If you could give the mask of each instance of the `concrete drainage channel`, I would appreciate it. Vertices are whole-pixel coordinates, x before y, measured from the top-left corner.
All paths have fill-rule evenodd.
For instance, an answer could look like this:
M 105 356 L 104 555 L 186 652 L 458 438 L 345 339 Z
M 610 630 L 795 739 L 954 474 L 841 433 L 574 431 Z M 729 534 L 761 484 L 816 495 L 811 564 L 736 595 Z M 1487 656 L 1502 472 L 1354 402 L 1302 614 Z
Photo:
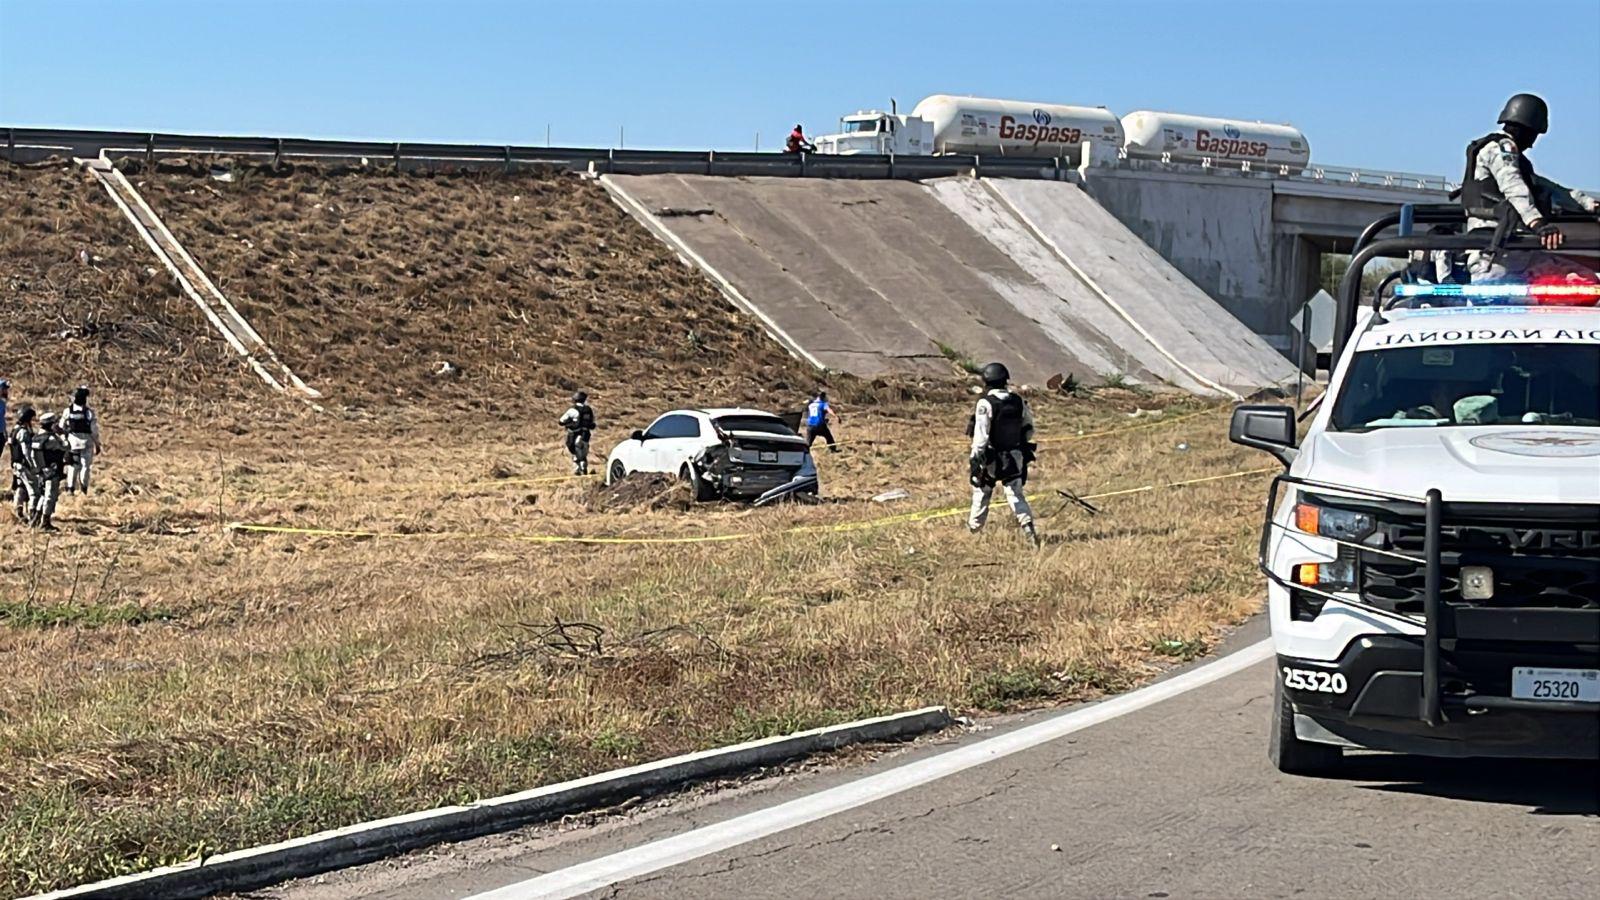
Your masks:
M 177 282 L 180 288 L 201 310 L 212 325 L 265 383 L 278 392 L 293 392 L 307 401 L 321 400 L 321 394 L 304 383 L 275 353 L 211 280 L 129 181 L 109 160 L 103 157 L 79 159 L 79 163 L 95 177 L 149 248 Z
M 950 726 L 956 721 L 945 707 L 931 707 L 689 754 L 459 806 L 443 807 L 379 820 L 37 896 L 34 900 L 127 900 L 152 897 L 191 898 L 256 889 L 280 882 L 362 864 L 430 845 L 482 836 L 639 796 L 664 793 L 703 780 L 732 775 L 860 743 L 909 739 Z

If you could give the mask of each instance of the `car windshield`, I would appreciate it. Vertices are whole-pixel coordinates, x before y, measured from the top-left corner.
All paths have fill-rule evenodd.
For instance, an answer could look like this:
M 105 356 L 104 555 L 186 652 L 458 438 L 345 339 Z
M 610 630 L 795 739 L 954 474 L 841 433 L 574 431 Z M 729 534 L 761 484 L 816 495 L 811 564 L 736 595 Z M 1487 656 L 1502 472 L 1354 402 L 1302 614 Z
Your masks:
M 843 122 L 843 132 L 847 134 L 864 133 L 875 133 L 878 129 L 878 119 L 869 119 L 867 120 L 847 120 Z
M 1377 428 L 1509 425 L 1600 426 L 1600 344 L 1504 343 L 1409 347 L 1363 351 L 1355 355 L 1332 413 L 1331 428 L 1342 431 L 1363 431 Z
M 724 431 L 731 432 L 738 431 L 767 433 L 788 436 L 797 436 L 795 431 L 778 418 L 770 416 L 754 415 L 731 415 L 719 417 L 715 421 L 716 425 Z

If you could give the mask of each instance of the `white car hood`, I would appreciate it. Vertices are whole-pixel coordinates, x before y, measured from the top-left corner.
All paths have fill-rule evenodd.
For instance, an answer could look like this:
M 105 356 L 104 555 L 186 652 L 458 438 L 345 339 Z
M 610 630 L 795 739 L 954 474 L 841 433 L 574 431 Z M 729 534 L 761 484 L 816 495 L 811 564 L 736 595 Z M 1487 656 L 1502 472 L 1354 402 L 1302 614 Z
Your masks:
M 1430 489 L 1439 488 L 1445 501 L 1600 504 L 1600 428 L 1512 425 L 1487 427 L 1395 427 L 1375 429 L 1366 433 L 1322 432 L 1309 437 L 1294 468 L 1294 474 L 1317 482 L 1348 486 L 1419 499 Z

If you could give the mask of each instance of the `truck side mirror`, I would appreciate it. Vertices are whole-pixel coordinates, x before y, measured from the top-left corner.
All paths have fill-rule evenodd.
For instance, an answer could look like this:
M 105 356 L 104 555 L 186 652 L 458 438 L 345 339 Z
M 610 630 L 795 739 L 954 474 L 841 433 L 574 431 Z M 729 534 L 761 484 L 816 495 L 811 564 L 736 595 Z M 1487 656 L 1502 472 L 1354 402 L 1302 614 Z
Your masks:
M 1269 452 L 1287 466 L 1297 457 L 1295 412 L 1292 407 L 1277 405 L 1241 405 L 1234 409 L 1230 426 L 1229 438 L 1234 443 Z
M 636 441 L 643 442 L 645 439 L 645 433 L 641 430 L 633 430 L 630 436 L 631 439 Z

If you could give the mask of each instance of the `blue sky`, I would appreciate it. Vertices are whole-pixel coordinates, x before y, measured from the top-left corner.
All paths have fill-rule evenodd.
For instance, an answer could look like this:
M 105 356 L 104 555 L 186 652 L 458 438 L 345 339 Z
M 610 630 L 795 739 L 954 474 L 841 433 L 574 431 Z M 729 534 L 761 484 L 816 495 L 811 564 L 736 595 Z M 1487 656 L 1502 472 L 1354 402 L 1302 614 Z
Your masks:
M 1141 107 L 1294 123 L 1309 135 L 1318 162 L 1458 175 L 1465 142 L 1486 132 L 1505 97 L 1519 89 L 1541 92 L 1553 105 L 1553 129 L 1532 154 L 1543 174 L 1600 189 L 1600 1 L 1488 3 L 1468 2 L 1247 3 L 1139 0 L 1063 3 L 885 2 L 832 0 L 717 2 L 410 0 L 54 2 L 50 0 L 0 0 L 0 124 L 251 134 L 543 144 L 547 127 L 558 146 L 616 146 L 620 127 L 630 148 L 727 149 L 772 148 L 796 120 L 815 133 L 831 131 L 842 113 L 942 92 L 1106 106 L 1121 114 Z

